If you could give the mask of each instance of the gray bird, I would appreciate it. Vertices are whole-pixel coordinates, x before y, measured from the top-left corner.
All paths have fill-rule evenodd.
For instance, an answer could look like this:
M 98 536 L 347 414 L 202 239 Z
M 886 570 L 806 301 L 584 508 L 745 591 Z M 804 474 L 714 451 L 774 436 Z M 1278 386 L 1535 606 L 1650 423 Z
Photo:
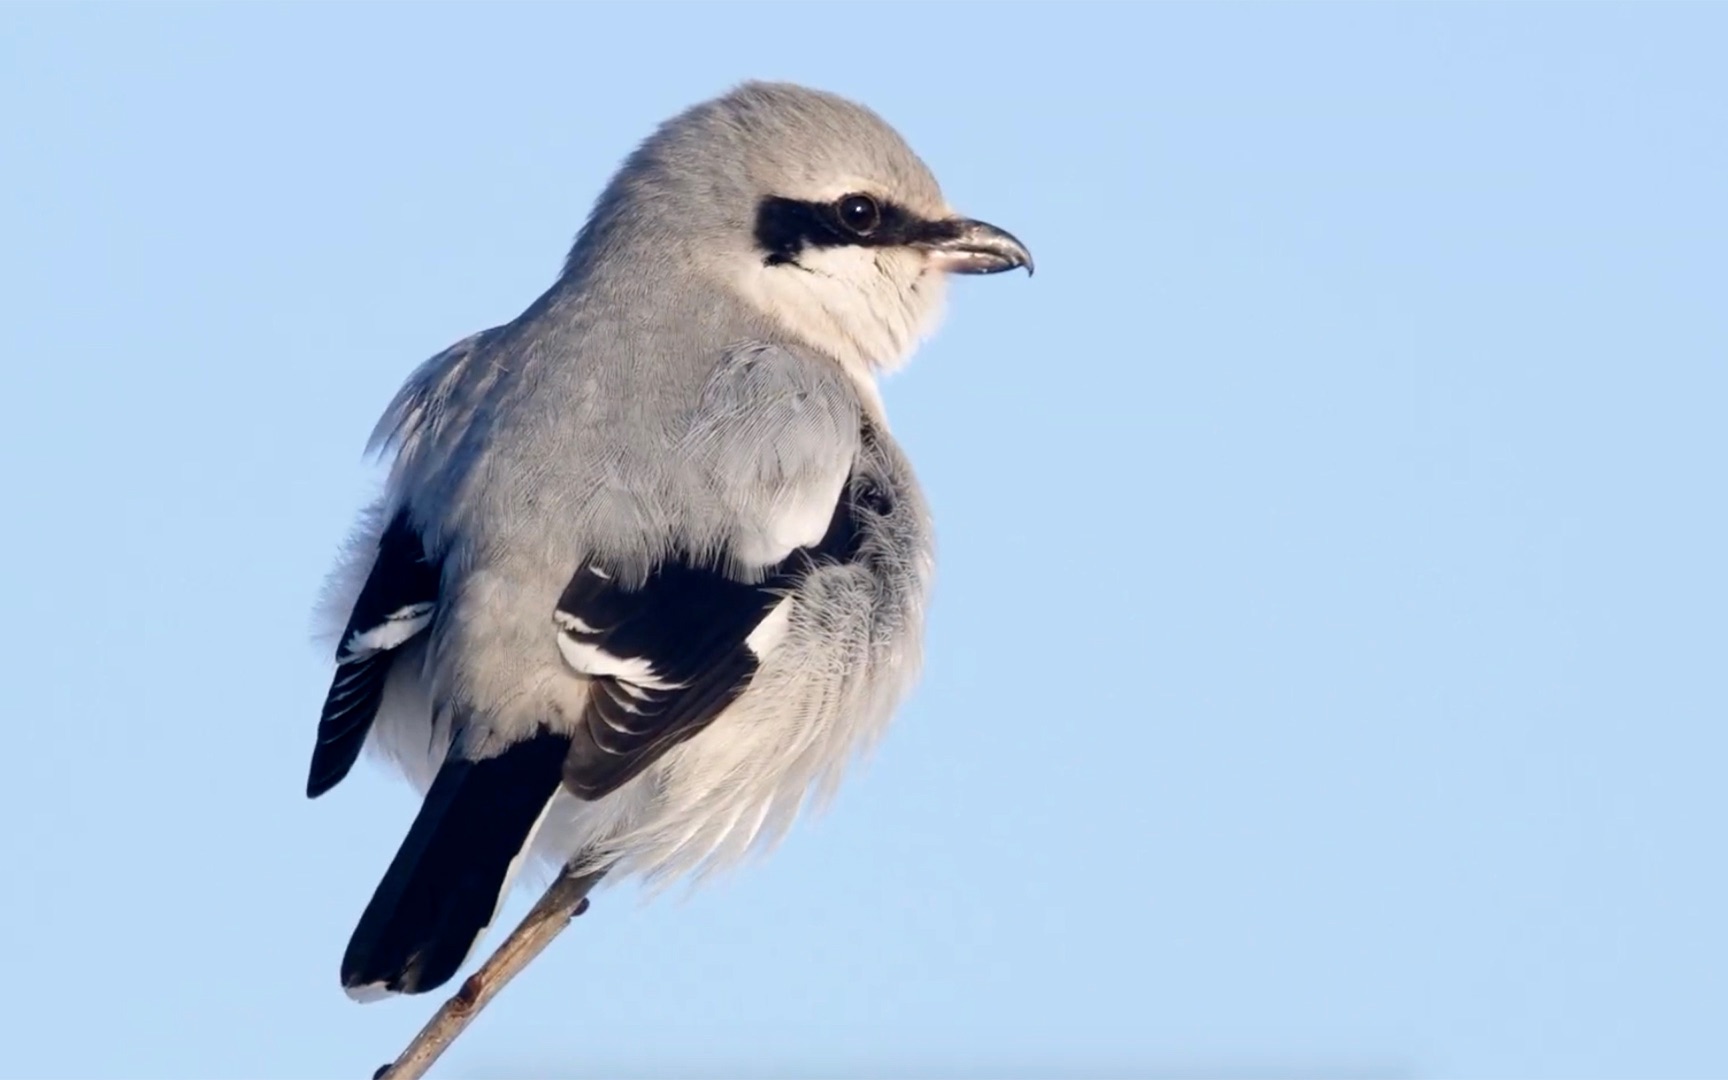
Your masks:
M 902 364 L 939 318 L 947 275 L 1033 267 L 1028 249 L 1006 231 L 951 211 L 929 169 L 877 114 L 837 96 L 792 85 L 749 83 L 667 121 L 628 158 L 601 195 L 553 286 L 513 321 L 461 340 L 414 371 L 378 424 L 371 447 L 394 455 L 387 484 L 331 578 L 325 601 L 338 661 L 310 764 L 309 797 L 340 783 L 366 745 L 393 761 L 425 796 L 417 816 L 353 933 L 340 973 L 353 998 L 428 991 L 450 980 L 485 932 L 526 856 L 653 883 L 717 868 L 780 839 L 808 797 L 830 795 L 849 760 L 879 736 L 917 671 L 933 557 L 931 522 L 910 466 L 889 433 L 875 379 Z

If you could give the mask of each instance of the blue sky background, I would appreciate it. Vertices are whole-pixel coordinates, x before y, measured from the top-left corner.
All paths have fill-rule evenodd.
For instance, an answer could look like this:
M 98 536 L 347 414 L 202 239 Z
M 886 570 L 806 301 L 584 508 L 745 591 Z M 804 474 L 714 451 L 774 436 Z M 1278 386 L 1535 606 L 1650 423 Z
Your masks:
M 308 641 L 309 608 L 336 547 L 378 476 L 359 453 L 376 415 L 413 365 L 461 336 L 513 317 L 545 287 L 609 170 L 662 118 L 747 76 L 799 79 L 860 98 L 902 128 L 963 209 L 1013 229 L 1036 250 L 1039 275 L 961 282 L 944 332 L 886 392 L 939 516 L 942 563 L 926 679 L 877 757 L 775 856 L 683 901 L 609 893 L 447 1056 L 443 1076 L 1053 1076 L 1728 1077 L 1727 584 L 1728 5 L 591 7 L 255 5 L 0 6 L 0 377 L 7 770 L 0 792 L 2 1073 L 24 1077 L 365 1076 L 399 1049 L 435 1001 L 351 1005 L 335 979 L 346 937 L 414 812 L 409 791 L 371 766 L 317 804 L 301 788 L 328 665 Z

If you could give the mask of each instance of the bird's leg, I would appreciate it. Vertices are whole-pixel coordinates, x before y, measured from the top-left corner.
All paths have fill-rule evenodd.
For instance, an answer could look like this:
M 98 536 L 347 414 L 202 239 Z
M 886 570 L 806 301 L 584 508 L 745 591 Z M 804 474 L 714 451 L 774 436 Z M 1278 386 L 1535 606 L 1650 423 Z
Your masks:
M 496 994 L 550 944 L 571 919 L 583 913 L 589 905 L 587 895 L 604 875 L 605 871 L 577 873 L 574 863 L 565 866 L 530 912 L 477 971 L 466 979 L 458 992 L 445 1002 L 395 1061 L 377 1070 L 373 1080 L 418 1080 Z

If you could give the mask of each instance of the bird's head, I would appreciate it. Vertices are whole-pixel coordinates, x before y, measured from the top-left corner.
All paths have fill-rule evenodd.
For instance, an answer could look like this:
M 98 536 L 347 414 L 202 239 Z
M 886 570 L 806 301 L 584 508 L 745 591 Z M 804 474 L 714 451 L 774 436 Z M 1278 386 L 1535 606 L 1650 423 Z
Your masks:
M 1014 236 L 995 226 L 960 215 L 948 205 L 934 176 L 896 131 L 872 111 L 835 95 L 790 84 L 748 83 L 669 120 L 630 157 L 603 197 L 571 256 L 568 273 L 604 256 L 609 248 L 643 244 L 699 273 L 708 285 L 732 289 L 789 333 L 865 376 L 900 366 L 939 320 L 949 273 L 986 274 L 1021 267 L 1032 271 L 1032 254 Z

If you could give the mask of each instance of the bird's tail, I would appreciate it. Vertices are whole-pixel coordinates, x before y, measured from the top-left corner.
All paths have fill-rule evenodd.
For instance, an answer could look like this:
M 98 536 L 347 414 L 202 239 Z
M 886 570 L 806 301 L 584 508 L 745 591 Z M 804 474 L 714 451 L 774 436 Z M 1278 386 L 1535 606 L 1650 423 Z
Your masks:
M 570 737 L 542 731 L 492 757 L 477 761 L 460 757 L 454 747 L 439 771 L 408 834 L 358 922 L 342 962 L 341 980 L 350 997 L 366 1002 L 394 993 L 420 993 L 438 988 L 456 973 L 491 923 L 559 785 Z

